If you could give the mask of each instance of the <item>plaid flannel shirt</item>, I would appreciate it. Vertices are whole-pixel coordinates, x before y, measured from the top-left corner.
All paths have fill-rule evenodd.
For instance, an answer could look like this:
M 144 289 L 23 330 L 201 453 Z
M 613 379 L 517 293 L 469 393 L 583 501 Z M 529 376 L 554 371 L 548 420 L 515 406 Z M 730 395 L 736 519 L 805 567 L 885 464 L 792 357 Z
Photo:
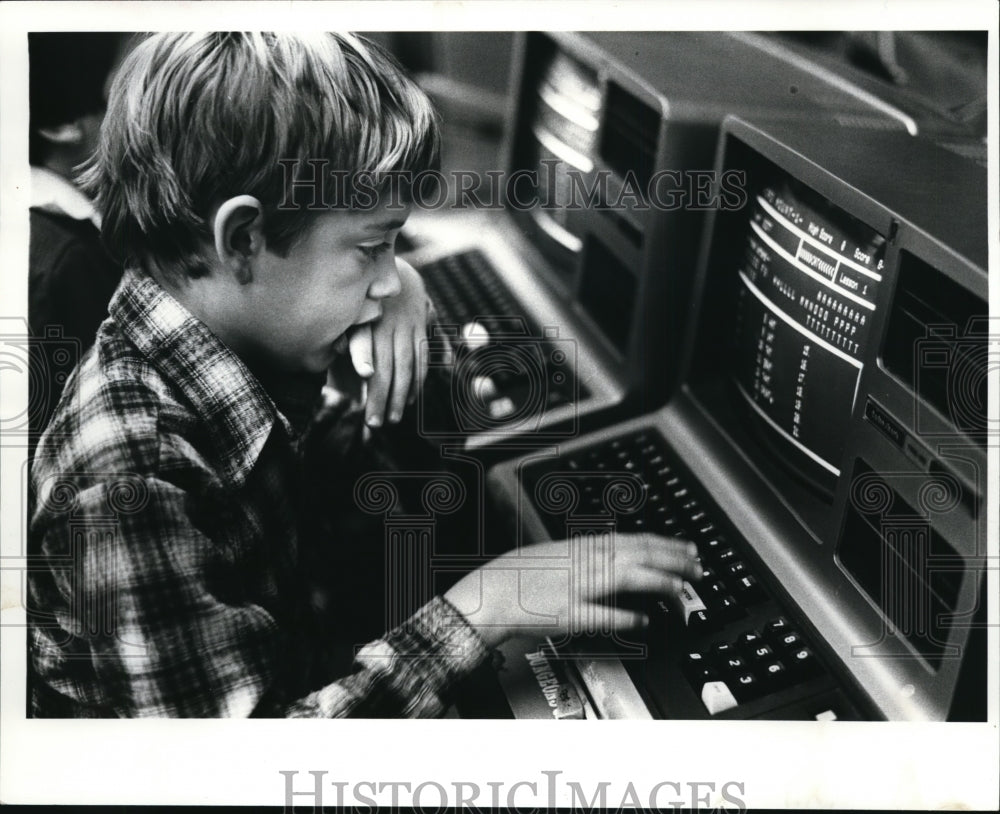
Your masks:
M 130 269 L 112 301 L 96 343 L 73 374 L 33 461 L 32 484 L 35 507 L 30 526 L 30 547 L 44 565 L 29 573 L 31 663 L 34 672 L 32 708 L 36 715 L 63 717 L 154 716 L 423 716 L 443 713 L 450 689 L 486 659 L 483 641 L 444 598 L 434 598 L 402 625 L 359 650 L 350 675 L 316 687 L 316 665 L 327 645 L 310 615 L 305 559 L 301 507 L 301 460 L 293 427 L 241 360 L 149 276 Z

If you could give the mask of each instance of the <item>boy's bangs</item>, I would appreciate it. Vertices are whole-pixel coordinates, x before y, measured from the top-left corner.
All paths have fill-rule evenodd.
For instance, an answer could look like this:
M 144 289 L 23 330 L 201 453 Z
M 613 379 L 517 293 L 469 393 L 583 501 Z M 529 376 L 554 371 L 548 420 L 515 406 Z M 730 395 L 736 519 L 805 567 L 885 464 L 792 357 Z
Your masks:
M 358 36 L 330 35 L 340 41 L 346 74 L 330 78 L 319 91 L 320 118 L 316 150 L 307 159 L 320 158 L 344 180 L 338 191 L 346 191 L 346 195 L 327 197 L 330 208 L 355 204 L 374 189 L 380 195 L 392 188 L 394 196 L 410 199 L 414 180 L 424 172 L 438 167 L 440 144 L 437 116 L 426 95 L 402 71 L 391 55 L 376 44 Z M 323 68 L 328 70 L 330 63 L 324 60 Z M 345 75 L 349 82 L 343 87 Z

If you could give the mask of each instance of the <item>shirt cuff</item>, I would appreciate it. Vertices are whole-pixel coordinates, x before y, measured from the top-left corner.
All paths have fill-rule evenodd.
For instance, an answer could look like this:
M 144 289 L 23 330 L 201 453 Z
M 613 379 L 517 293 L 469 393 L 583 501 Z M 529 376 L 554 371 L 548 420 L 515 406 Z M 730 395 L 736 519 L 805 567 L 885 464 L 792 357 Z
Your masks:
M 403 706 L 403 715 L 419 717 L 440 715 L 449 701 L 450 692 L 457 683 L 469 675 L 490 656 L 486 645 L 464 616 L 441 596 L 434 598 L 402 624 L 392 630 L 382 639 L 366 646 L 357 654 L 357 662 L 376 675 L 381 675 Z
M 484 642 L 465 617 L 449 602 L 441 596 L 436 596 L 402 624 L 388 633 L 383 640 L 395 657 L 413 661 L 415 668 L 428 674 L 426 678 L 458 680 L 471 672 L 490 655 Z M 364 648 L 359 655 L 364 657 Z

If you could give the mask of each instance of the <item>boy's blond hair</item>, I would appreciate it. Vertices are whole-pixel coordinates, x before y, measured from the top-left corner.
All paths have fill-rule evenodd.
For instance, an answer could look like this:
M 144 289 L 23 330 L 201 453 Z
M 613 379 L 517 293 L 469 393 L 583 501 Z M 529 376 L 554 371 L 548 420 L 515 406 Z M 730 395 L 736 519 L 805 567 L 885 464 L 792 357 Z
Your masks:
M 99 147 L 81 180 L 102 211 L 104 239 L 110 250 L 124 262 L 145 262 L 166 275 L 200 276 L 208 270 L 201 251 L 212 242 L 211 212 L 222 200 L 247 193 L 262 201 L 268 247 L 281 253 L 304 231 L 315 212 L 298 202 L 327 201 L 295 181 L 333 170 L 351 178 L 361 173 L 417 174 L 436 165 L 439 147 L 438 124 L 428 99 L 382 48 L 360 37 L 343 34 L 243 33 L 158 33 L 141 42 L 124 63 L 113 84 Z

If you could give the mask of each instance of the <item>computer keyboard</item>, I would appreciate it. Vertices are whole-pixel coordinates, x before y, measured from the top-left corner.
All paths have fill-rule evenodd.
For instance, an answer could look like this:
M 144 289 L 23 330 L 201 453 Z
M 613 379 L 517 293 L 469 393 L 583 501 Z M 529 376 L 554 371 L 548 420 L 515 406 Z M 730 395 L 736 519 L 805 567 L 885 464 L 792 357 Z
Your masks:
M 443 257 L 422 266 L 420 272 L 438 312 L 439 325 L 454 327 L 456 339 L 463 327 L 475 322 L 489 334 L 489 342 L 485 347 L 461 348 L 464 377 L 471 382 L 474 377 L 468 371 L 488 377 L 496 392 L 489 395 L 488 413 L 484 418 L 501 421 L 509 416 L 523 416 L 525 411 L 548 410 L 587 396 L 587 388 L 577 380 L 567 365 L 567 354 L 562 341 L 555 341 L 552 331 L 542 330 L 528 315 L 483 253 L 477 249 Z
M 615 438 L 529 467 L 524 475 L 527 488 L 552 538 L 566 537 L 576 526 L 611 524 L 620 532 L 646 531 L 696 542 L 705 576 L 696 584 L 685 583 L 679 600 L 670 606 L 660 601 L 652 603 L 652 624 L 646 640 L 648 654 L 642 659 L 622 659 L 644 697 L 665 717 L 694 718 L 704 717 L 849 718 L 861 717 L 834 680 L 814 635 L 779 597 L 775 585 L 753 553 L 656 431 L 647 430 Z M 567 512 L 545 511 L 543 491 L 557 480 L 572 484 L 578 497 L 570 524 Z M 631 494 L 614 498 L 614 488 Z

